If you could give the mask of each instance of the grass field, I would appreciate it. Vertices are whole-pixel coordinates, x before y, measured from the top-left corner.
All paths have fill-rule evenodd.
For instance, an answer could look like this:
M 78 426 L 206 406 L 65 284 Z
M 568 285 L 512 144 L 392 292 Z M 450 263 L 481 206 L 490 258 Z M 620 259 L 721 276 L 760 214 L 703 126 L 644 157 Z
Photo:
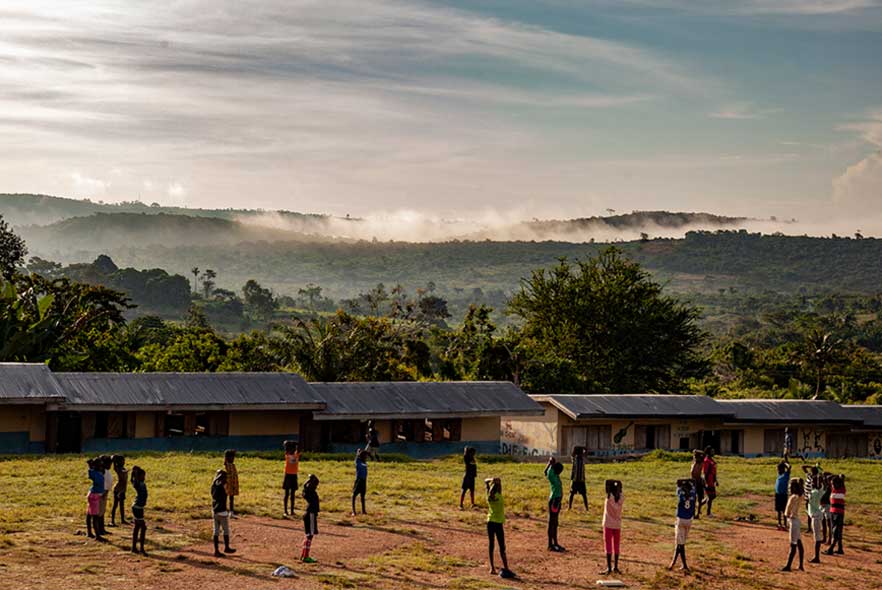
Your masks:
M 856 460 L 823 462 L 825 469 L 848 474 L 848 503 L 844 557 L 822 557 L 822 565 L 806 565 L 808 573 L 779 573 L 789 548 L 786 534 L 775 530 L 771 495 L 775 460 L 724 458 L 719 460 L 720 494 L 715 507 L 717 519 L 696 521 L 688 547 L 692 575 L 665 569 L 673 549 L 674 481 L 689 474 L 687 456 L 661 455 L 629 462 L 588 465 L 589 509 L 562 513 L 560 541 L 569 551 L 561 555 L 545 552 L 545 508 L 548 491 L 541 465 L 479 459 L 479 477 L 502 476 L 508 519 L 506 530 L 511 564 L 522 580 L 510 583 L 488 575 L 483 509 L 458 511 L 461 461 L 455 458 L 429 462 L 370 463 L 368 516 L 349 517 L 349 495 L 353 474 L 352 461 L 323 457 L 303 461 L 300 479 L 313 472 L 321 478 L 320 533 L 312 548 L 320 563 L 308 567 L 297 562 L 302 534 L 301 520 L 282 518 L 282 455 L 244 453 L 237 461 L 241 487 L 232 541 L 241 550 L 233 557 L 218 561 L 211 557 L 210 482 L 223 458 L 209 454 L 151 454 L 128 457 L 128 467 L 137 464 L 146 469 L 149 492 L 147 558 L 125 554 L 128 529 L 112 529 L 111 542 L 102 546 L 83 537 L 86 482 L 84 458 L 71 455 L 0 459 L 0 577 L 12 588 L 147 588 L 168 587 L 197 588 L 221 585 L 234 588 L 593 588 L 603 559 L 600 532 L 603 480 L 612 476 L 623 481 L 626 498 L 622 542 L 622 580 L 632 587 L 653 588 L 789 589 L 812 575 L 818 584 L 836 581 L 855 590 L 881 587 L 882 565 L 877 550 L 882 540 L 882 463 Z M 290 565 L 298 575 L 297 580 L 278 580 L 269 575 L 277 565 Z M 813 541 L 807 534 L 803 539 L 809 552 Z M 753 514 L 757 522 L 738 520 Z

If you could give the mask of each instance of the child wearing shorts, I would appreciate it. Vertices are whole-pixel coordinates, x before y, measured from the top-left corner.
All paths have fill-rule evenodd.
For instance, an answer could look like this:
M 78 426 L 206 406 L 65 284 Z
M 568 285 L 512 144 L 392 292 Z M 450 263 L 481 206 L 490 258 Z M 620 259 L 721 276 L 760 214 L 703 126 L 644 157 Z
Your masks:
M 606 480 L 605 487 L 607 496 L 605 503 L 602 524 L 606 556 L 607 567 L 605 571 L 600 571 L 601 575 L 608 575 L 612 573 L 621 574 L 618 565 L 619 561 L 623 500 L 622 481 L 614 480 Z M 612 560 L 614 554 L 614 567 Z
M 475 487 L 477 475 L 476 450 L 474 447 L 465 447 L 463 458 L 465 470 L 461 486 L 460 511 L 464 509 L 464 500 L 467 491 L 470 495 L 471 507 L 475 508 Z
M 675 524 L 675 552 L 671 563 L 668 569 L 673 569 L 679 556 L 682 562 L 681 569 L 686 572 L 690 571 L 687 563 L 685 545 L 686 545 L 693 518 L 696 513 L 696 496 L 692 480 L 690 479 L 682 479 L 677 481 L 677 496 L 678 500 Z
M 99 525 L 100 502 L 105 490 L 104 487 L 104 474 L 103 461 L 97 458 L 87 460 L 88 472 L 88 477 L 91 483 L 87 497 L 87 512 L 86 516 L 87 534 L 89 538 L 94 538 L 99 541 L 106 541 L 102 536 L 102 531 Z
M 285 471 L 283 483 L 284 497 L 284 514 L 289 515 L 289 500 L 290 502 L 290 514 L 293 515 L 294 511 L 296 492 L 299 486 L 298 479 L 300 457 L 301 455 L 298 449 L 298 444 L 296 441 L 284 440 L 285 458 Z
M 785 515 L 788 520 L 790 547 L 790 551 L 787 564 L 781 570 L 787 572 L 791 571 L 791 567 L 795 556 L 798 550 L 799 556 L 799 570 L 804 571 L 803 563 L 804 555 L 804 549 L 800 538 L 801 528 L 801 524 L 799 514 L 800 503 L 802 502 L 804 491 L 802 480 L 797 479 L 790 482 L 790 496 L 785 511 Z
M 788 493 L 791 470 L 791 466 L 784 458 L 777 466 L 778 473 L 775 484 L 775 509 L 777 514 L 778 524 L 777 526 L 778 530 L 786 530 L 786 524 L 784 514 L 788 498 Z
M 551 457 L 548 462 L 545 469 L 545 474 L 550 486 L 550 494 L 548 504 L 549 511 L 548 518 L 548 550 L 555 552 L 562 552 L 566 550 L 558 543 L 558 536 L 559 516 L 562 504 L 562 486 L 560 475 L 563 470 L 563 465 Z
M 487 492 L 488 509 L 487 522 L 488 545 L 490 566 L 490 572 L 494 576 L 497 572 L 494 561 L 494 545 L 498 541 L 499 550 L 503 566 L 499 574 L 503 578 L 510 579 L 516 577 L 509 568 L 506 551 L 504 532 L 505 513 L 501 479 L 497 477 L 484 480 Z
M 822 522 L 824 517 L 820 502 L 822 492 L 821 487 L 821 474 L 814 475 L 814 484 L 810 493 L 807 511 L 808 516 L 812 523 L 813 538 L 815 543 L 815 553 L 813 558 L 808 562 L 813 563 L 820 563 L 820 549 L 824 539 Z
M 318 477 L 311 473 L 303 487 L 302 495 L 307 504 L 307 507 L 303 517 L 305 536 L 303 543 L 301 555 L 301 561 L 310 564 L 318 562 L 310 556 L 311 547 L 314 536 L 318 534 L 317 519 L 320 507 L 319 497 L 317 493 L 317 487 L 319 483 Z

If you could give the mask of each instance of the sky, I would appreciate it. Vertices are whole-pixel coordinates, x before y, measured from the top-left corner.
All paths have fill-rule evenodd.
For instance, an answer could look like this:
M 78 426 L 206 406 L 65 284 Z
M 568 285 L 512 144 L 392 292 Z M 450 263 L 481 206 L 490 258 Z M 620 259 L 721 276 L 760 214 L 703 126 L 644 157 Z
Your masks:
M 814 223 L 882 224 L 882 0 L 524 0 L 425 2 L 378 0 L 178 0 L 170 2 L 5 0 L 0 7 L 0 192 L 32 192 L 108 201 L 134 200 L 197 207 L 258 208 L 359 215 L 403 212 L 459 218 L 497 214 L 525 219 L 575 217 L 638 209 L 692 210 L 735 215 L 792 217 Z

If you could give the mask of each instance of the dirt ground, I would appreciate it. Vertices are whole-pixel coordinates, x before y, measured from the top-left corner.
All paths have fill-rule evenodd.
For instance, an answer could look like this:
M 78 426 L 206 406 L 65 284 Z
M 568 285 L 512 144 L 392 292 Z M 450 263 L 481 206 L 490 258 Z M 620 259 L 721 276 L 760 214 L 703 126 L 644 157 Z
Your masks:
M 385 589 L 448 588 L 507 588 L 554 589 L 595 587 L 604 560 L 599 527 L 585 525 L 586 518 L 563 512 L 560 541 L 568 551 L 559 555 L 545 551 L 545 522 L 538 518 L 509 518 L 505 526 L 510 565 L 520 578 L 510 582 L 488 574 L 484 527 L 464 523 L 458 509 L 440 509 L 437 522 L 422 525 L 390 520 L 380 526 L 369 526 L 347 516 L 327 514 L 320 518 L 320 533 L 312 547 L 319 564 L 303 565 L 298 560 L 302 538 L 302 520 L 244 516 L 233 521 L 233 544 L 239 552 L 222 560 L 212 557 L 209 523 L 195 520 L 177 522 L 172 518 L 150 525 L 147 558 L 126 553 L 128 529 L 116 528 L 105 546 L 67 529 L 32 535 L 27 542 L 0 549 L 0 576 L 6 589 L 97 589 L 108 590 L 233 588 L 264 589 L 372 588 Z M 752 588 L 790 590 L 797 585 L 835 582 L 838 587 L 860 590 L 882 589 L 882 565 L 873 540 L 846 531 L 845 556 L 823 556 L 821 565 L 805 563 L 807 572 L 780 573 L 788 548 L 787 534 L 769 525 L 703 519 L 694 523 L 687 551 L 693 572 L 667 571 L 673 547 L 673 526 L 658 520 L 627 520 L 622 539 L 621 580 L 630 587 L 660 589 L 674 588 L 731 589 Z M 280 580 L 269 575 L 278 565 L 288 565 L 298 577 Z M 811 552 L 811 536 L 803 536 L 807 552 Z

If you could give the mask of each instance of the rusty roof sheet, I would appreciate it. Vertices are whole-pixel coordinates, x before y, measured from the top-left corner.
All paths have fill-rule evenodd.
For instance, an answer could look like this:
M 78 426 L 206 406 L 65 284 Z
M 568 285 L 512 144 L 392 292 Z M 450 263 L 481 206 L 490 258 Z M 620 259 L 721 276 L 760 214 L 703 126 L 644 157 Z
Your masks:
M 448 417 L 523 415 L 542 415 L 543 409 L 519 388 L 510 382 L 350 382 L 346 383 L 311 383 L 312 387 L 328 406 L 323 410 L 314 413 L 317 420 L 333 420 L 369 418 Z
M 67 399 L 65 404 L 73 406 L 292 406 L 316 409 L 324 406 L 308 383 L 298 375 L 289 373 L 55 373 L 56 377 Z
M 745 422 L 775 422 L 783 424 L 789 422 L 836 422 L 841 423 L 860 422 L 861 418 L 853 413 L 847 412 L 839 403 L 823 400 L 789 400 L 755 399 L 753 400 L 719 400 L 718 403 L 730 409 L 734 413 L 736 421 Z
M 548 402 L 574 419 L 637 417 L 650 418 L 715 416 L 724 418 L 732 415 L 732 411 L 718 405 L 716 401 L 706 396 L 690 395 L 634 394 L 613 394 L 595 395 L 538 395 L 532 396 L 534 400 Z
M 45 364 L 39 363 L 0 363 L 0 402 L 19 402 L 53 400 L 63 398 L 63 393 L 53 374 Z

